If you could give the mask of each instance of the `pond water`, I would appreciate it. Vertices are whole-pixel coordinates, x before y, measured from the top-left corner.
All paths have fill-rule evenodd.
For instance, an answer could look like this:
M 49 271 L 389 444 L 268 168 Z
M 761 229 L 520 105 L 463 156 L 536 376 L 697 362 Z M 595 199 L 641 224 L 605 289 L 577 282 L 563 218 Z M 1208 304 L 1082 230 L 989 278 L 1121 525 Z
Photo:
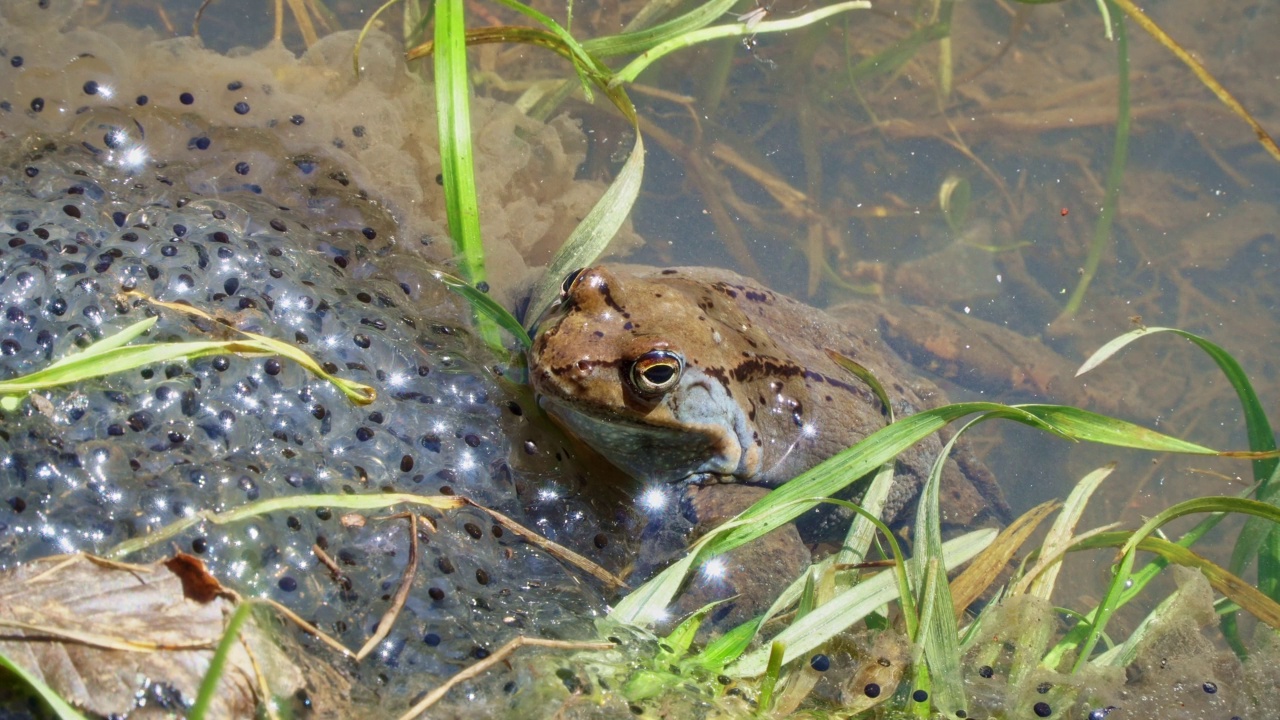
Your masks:
M 202 44 L 186 39 L 199 2 L 9 2 L 0 29 L 0 222 L 10 240 L 0 256 L 0 291 L 7 315 L 0 367 L 8 378 L 34 369 L 154 313 L 158 338 L 193 339 L 212 326 L 114 294 L 121 289 L 196 304 L 249 332 L 282 328 L 336 374 L 381 388 L 376 403 L 358 407 L 298 365 L 224 355 L 128 373 L 4 414 L 0 476 L 0 568 L 54 552 L 101 551 L 196 512 L 303 494 L 389 491 L 465 495 L 620 573 L 628 567 L 642 520 L 609 471 L 578 460 L 580 450 L 538 417 L 530 397 L 470 331 L 469 310 L 430 275 L 450 260 L 431 89 L 407 71 L 392 36 L 375 32 L 361 48 L 361 80 L 350 71 L 354 34 L 374 6 L 342 1 L 315 15 L 317 43 L 288 15 L 276 46 L 271 2 L 215 2 L 200 17 Z M 883 302 L 882 333 L 956 399 L 1063 402 L 1114 415 L 1215 448 L 1248 446 L 1236 398 L 1213 364 L 1188 342 L 1148 338 L 1080 381 L 1073 368 L 1104 342 L 1140 324 L 1195 331 L 1231 351 L 1270 407 L 1278 393 L 1280 161 L 1169 52 L 1134 24 L 1128 27 L 1131 132 L 1114 221 L 1103 235 L 1098 269 L 1074 314 L 1063 311 L 1083 277 L 1105 199 L 1118 115 L 1116 53 L 1094 4 L 956 3 L 945 43 L 931 3 L 885 2 L 805 31 L 724 41 L 671 55 L 645 74 L 633 92 L 649 149 L 642 196 L 611 252 L 641 264 L 728 267 L 820 308 L 862 299 Z M 433 513 L 407 609 L 377 654 L 346 671 L 356 703 L 393 709 L 519 634 L 582 639 L 615 597 L 609 588 L 507 533 L 481 511 Z M 512 308 L 624 160 L 635 135 L 606 103 L 571 99 L 549 124 L 525 118 L 512 104 L 537 80 L 566 76 L 563 62 L 531 47 L 485 46 L 473 51 L 478 182 L 492 296 Z M 201 523 L 174 539 L 242 593 L 279 599 L 354 648 L 367 637 L 399 585 L 409 544 L 403 521 L 325 509 L 273 514 L 230 529 Z M 1117 462 L 1081 526 L 1137 521 L 1191 496 L 1240 493 L 1253 479 L 1248 464 L 1076 446 L 1018 427 L 988 423 L 969 443 L 998 479 L 1015 513 L 1064 494 L 1090 469 Z M 1152 19 L 1196 54 L 1265 128 L 1280 128 L 1274 92 L 1280 10 L 1264 2 L 1163 2 Z M 547 670 L 524 665 L 470 691 L 462 710 L 510 708 Z M 584 38 L 617 32 L 640 4 L 575 4 L 574 33 Z M 1072 563 L 1066 606 L 1102 592 L 1109 555 Z M 506 9 L 477 5 L 468 24 L 526 24 Z M 772 20 L 813 8 L 782 1 L 763 8 Z M 336 559 L 343 578 L 331 580 L 312 545 Z M 927 307 L 940 327 L 907 327 Z M 1222 533 L 1216 556 L 1225 561 L 1232 536 Z

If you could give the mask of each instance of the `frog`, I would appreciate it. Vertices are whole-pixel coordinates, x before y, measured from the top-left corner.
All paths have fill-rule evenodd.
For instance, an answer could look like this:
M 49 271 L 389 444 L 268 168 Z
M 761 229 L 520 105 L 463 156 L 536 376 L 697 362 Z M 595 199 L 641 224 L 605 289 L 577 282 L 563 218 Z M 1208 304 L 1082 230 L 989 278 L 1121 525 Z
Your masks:
M 688 541 L 727 520 L 785 482 L 899 418 L 948 401 L 938 386 L 909 368 L 879 336 L 882 317 L 857 304 L 824 312 L 729 270 L 706 267 L 655 268 L 620 264 L 603 264 L 574 271 L 564 278 L 560 296 L 535 323 L 528 361 L 530 379 L 538 404 L 556 424 L 643 486 L 677 487 L 684 523 L 651 523 L 647 535 L 676 539 L 671 546 L 643 542 L 636 573 L 643 576 L 682 550 Z M 759 541 L 733 550 L 714 582 L 690 586 L 675 607 L 688 612 L 712 601 L 733 598 L 712 618 L 727 627 L 762 610 L 809 561 L 811 546 L 842 526 L 849 514 L 827 511 L 785 526 Z M 943 523 L 954 526 L 1007 522 L 1011 514 L 1000 488 L 985 467 L 961 445 L 944 466 L 941 493 Z M 933 435 L 900 455 L 883 518 L 903 525 L 944 441 Z M 886 408 L 873 390 L 837 360 L 848 357 L 872 373 L 885 390 L 893 408 Z
M 553 420 L 627 474 L 644 482 L 705 486 L 728 482 L 774 488 L 887 425 L 889 414 L 872 389 L 834 359 L 832 353 L 854 360 L 873 374 L 889 394 L 896 418 L 945 403 L 947 398 L 929 379 L 903 371 L 906 365 L 878 336 L 878 319 L 860 311 L 848 317 L 812 307 L 728 270 L 704 267 L 652 268 L 614 264 L 581 269 L 565 277 L 560 298 L 538 320 L 529 356 L 530 380 L 539 404 Z M 1008 517 L 1008 505 L 991 475 L 967 453 L 944 472 L 944 521 L 958 525 L 989 517 Z M 890 521 L 901 518 L 916 496 L 942 446 L 934 436 L 898 457 L 898 476 L 884 512 Z

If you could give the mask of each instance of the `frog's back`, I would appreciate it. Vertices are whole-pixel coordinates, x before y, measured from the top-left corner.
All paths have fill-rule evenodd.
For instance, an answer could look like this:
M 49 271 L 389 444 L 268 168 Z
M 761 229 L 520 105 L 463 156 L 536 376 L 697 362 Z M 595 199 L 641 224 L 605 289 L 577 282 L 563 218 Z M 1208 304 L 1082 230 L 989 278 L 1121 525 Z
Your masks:
M 875 314 L 852 312 L 838 318 L 772 291 L 734 272 L 709 268 L 651 268 L 609 264 L 569 274 L 560 300 L 541 315 L 530 353 L 530 377 L 541 406 L 565 428 L 636 479 L 646 482 L 739 483 L 768 486 L 781 484 L 886 426 L 890 415 L 868 385 L 828 355 L 829 350 L 856 361 L 872 373 L 888 393 L 896 418 L 943 400 L 931 384 L 904 372 L 905 365 L 880 341 Z M 1000 515 L 1005 508 L 998 490 L 982 470 L 982 485 L 952 463 L 944 478 L 944 509 L 957 524 L 967 522 L 993 504 Z M 942 446 L 933 436 L 899 455 L 897 478 L 884 516 L 895 519 L 915 498 Z

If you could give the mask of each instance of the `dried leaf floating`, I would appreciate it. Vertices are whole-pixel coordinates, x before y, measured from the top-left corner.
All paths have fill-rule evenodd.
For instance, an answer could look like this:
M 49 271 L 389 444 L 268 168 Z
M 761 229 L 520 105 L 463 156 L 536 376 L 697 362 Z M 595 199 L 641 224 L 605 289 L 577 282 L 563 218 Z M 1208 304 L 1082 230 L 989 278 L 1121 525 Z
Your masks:
M 194 698 L 224 629 L 225 618 L 235 607 L 218 584 L 197 561 L 179 556 L 166 562 L 127 566 L 82 556 L 54 556 L 32 562 L 0 576 L 0 626 L 7 628 L 0 652 L 74 705 L 99 715 L 126 715 L 137 708 L 139 692 L 163 683 L 186 703 Z M 243 644 L 232 650 L 211 710 L 211 717 L 252 716 L 258 704 L 258 674 Z M 276 693 L 291 693 L 304 686 L 300 671 L 250 624 L 243 633 Z M 197 587 L 208 600 L 203 602 L 186 593 Z

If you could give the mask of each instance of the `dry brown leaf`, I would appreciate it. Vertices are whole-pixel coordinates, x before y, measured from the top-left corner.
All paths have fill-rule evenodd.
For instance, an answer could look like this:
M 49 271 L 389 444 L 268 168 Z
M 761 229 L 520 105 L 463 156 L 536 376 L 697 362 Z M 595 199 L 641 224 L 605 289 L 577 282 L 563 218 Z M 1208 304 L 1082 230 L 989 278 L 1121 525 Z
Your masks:
M 1055 500 L 1041 504 L 1029 510 L 1004 529 L 992 544 L 972 561 L 967 569 L 950 584 L 957 619 L 962 617 L 965 609 L 999 578 L 1000 574 L 1021 546 L 1041 523 L 1061 506 Z
M 181 555 L 163 562 L 130 566 L 109 564 L 82 555 L 46 557 L 0 575 L 0 627 L 5 628 L 0 652 L 41 679 L 70 703 L 102 716 L 133 714 L 142 696 L 153 710 L 159 696 L 192 703 L 234 603 L 197 559 Z M 257 683 L 252 663 L 243 646 L 233 648 L 208 718 L 252 717 L 257 706 Z M 242 631 L 276 694 L 291 694 L 304 685 L 300 671 L 249 622 Z M 185 594 L 184 585 L 209 599 L 204 603 Z

